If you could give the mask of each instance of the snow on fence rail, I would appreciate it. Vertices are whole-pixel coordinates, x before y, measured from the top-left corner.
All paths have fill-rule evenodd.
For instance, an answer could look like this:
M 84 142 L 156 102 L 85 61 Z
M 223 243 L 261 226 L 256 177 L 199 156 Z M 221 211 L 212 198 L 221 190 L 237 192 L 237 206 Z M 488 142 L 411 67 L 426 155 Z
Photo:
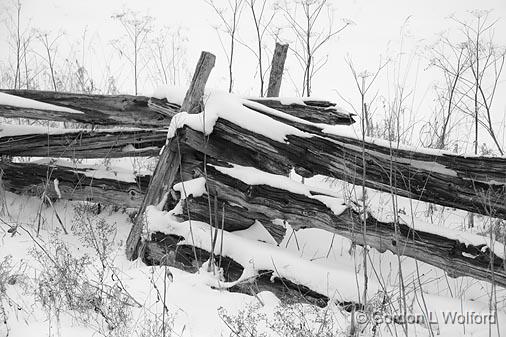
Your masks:
M 495 217 L 506 218 L 506 158 L 456 156 L 448 153 L 394 146 L 372 139 L 362 142 L 350 133 L 323 123 L 328 118 L 332 124 L 349 125 L 354 119 L 325 101 L 239 98 L 221 94 L 226 104 L 214 108 L 214 113 L 190 116 L 196 123 L 192 128 L 186 125 L 187 119 L 174 117 L 180 108 L 180 103 L 154 97 L 85 95 L 28 91 L 3 91 L 11 94 L 59 106 L 65 109 L 33 105 L 15 106 L 12 100 L 0 100 L 0 116 L 74 122 L 108 126 L 108 129 L 80 129 L 74 130 L 4 127 L 0 134 L 0 154 L 11 156 L 38 156 L 76 158 L 116 157 L 158 154 L 166 139 L 166 131 L 159 129 L 171 123 L 174 136 L 167 144 L 167 152 L 175 154 L 172 158 L 176 173 L 166 188 L 169 193 L 164 207 L 169 209 L 177 205 L 185 211 L 179 217 L 209 220 L 209 204 L 216 202 L 224 207 L 225 230 L 230 231 L 247 228 L 259 220 L 278 242 L 285 230 L 271 221 L 277 219 L 287 220 L 294 228 L 314 227 L 337 233 L 357 243 L 415 258 L 443 269 L 453 276 L 467 275 L 506 286 L 506 273 L 503 250 L 489 247 L 479 236 L 471 243 L 421 229 L 415 230 L 408 225 L 382 222 L 369 215 L 366 222 L 367 233 L 365 237 L 349 229 L 362 227 L 361 212 L 340 202 L 335 196 L 313 191 L 293 190 L 294 186 L 259 183 L 248 180 L 234 168 L 246 166 L 261 178 L 270 175 L 282 182 L 293 168 L 305 177 L 321 174 L 361 185 L 363 175 L 367 187 L 415 199 L 463 209 Z M 50 179 L 57 179 L 59 191 L 53 191 L 53 197 L 89 201 L 138 208 L 146 194 L 150 177 L 115 177 L 93 176 L 91 168 L 66 166 L 60 163 L 43 164 L 1 162 L 5 189 L 18 193 L 37 194 L 55 189 Z M 138 252 L 141 229 L 133 237 L 135 253 L 151 263 L 164 263 L 161 252 L 177 251 L 178 241 L 170 231 L 164 234 L 169 240 L 148 240 L 143 251 Z M 180 203 L 180 196 L 172 186 L 181 180 L 185 181 L 196 177 L 207 177 L 207 194 L 189 197 Z M 210 137 L 204 137 L 198 123 L 212 123 Z M 204 157 L 208 165 L 204 173 Z M 399 236 L 394 235 L 396 225 Z M 249 127 L 254 121 L 256 128 Z
M 359 244 L 365 243 L 381 252 L 388 251 L 411 257 L 445 270 L 452 276 L 469 276 L 490 281 L 492 276 L 490 265 L 493 260 L 495 283 L 506 287 L 506 272 L 504 268 L 504 247 L 497 243 L 491 253 L 488 238 L 470 233 L 464 238 L 449 230 L 443 233 L 434 232 L 431 228 L 414 229 L 403 223 L 397 224 L 398 236 L 395 235 L 395 223 L 380 221 L 369 214 L 367 218 L 367 236 L 363 238 L 360 210 L 348 206 L 335 192 L 312 188 L 292 180 L 256 170 L 235 165 L 230 167 L 209 164 L 207 168 L 208 194 L 198 193 L 191 188 L 192 183 L 185 183 L 187 196 L 179 205 L 180 212 L 178 216 L 183 220 L 209 221 L 209 203 L 214 204 L 214 197 L 219 205 L 219 218 L 224 217 L 224 231 L 231 232 L 247 229 L 259 220 L 277 242 L 281 241 L 285 229 L 272 220 L 279 219 L 287 221 L 294 229 L 313 227 L 336 233 Z M 147 175 L 134 175 L 122 170 L 111 170 L 59 161 L 36 163 L 0 163 L 5 189 L 14 193 L 40 196 L 44 193 L 54 199 L 80 200 L 121 207 L 139 208 L 151 178 Z M 172 239 L 152 242 L 142 257 L 150 263 L 160 262 L 161 252 L 176 251 L 180 244 Z M 179 203 L 183 188 L 175 187 L 174 193 L 168 197 L 166 204 L 172 209 Z M 170 227 L 159 227 L 149 229 L 155 234 L 158 230 L 171 236 Z M 191 166 L 192 175 L 204 176 L 202 168 Z M 58 192 L 55 188 L 54 179 L 58 180 Z M 186 259 L 189 268 L 192 262 Z M 191 172 L 184 172 L 187 177 Z
M 287 142 L 281 142 L 250 131 L 223 118 L 218 118 L 215 130 L 209 141 L 205 143 L 199 132 L 186 127 L 181 132 L 182 143 L 209 155 L 243 165 L 256 167 L 277 174 L 287 174 L 293 167 L 304 177 L 321 174 L 355 183 L 359 182 L 364 170 L 368 187 L 388 192 L 392 192 L 404 196 L 438 204 L 502 218 L 506 217 L 505 193 L 506 189 L 506 157 L 473 157 L 459 156 L 449 153 L 402 147 L 391 147 L 377 140 L 370 140 L 364 144 L 366 163 L 365 170 L 362 169 L 362 142 L 346 132 L 335 131 L 321 124 L 293 118 L 289 115 L 281 113 L 273 114 L 274 108 L 264 107 L 257 102 L 273 102 L 288 111 L 293 103 L 297 109 L 304 105 L 281 99 L 258 99 L 256 104 L 251 100 L 244 100 L 241 109 L 263 116 L 268 123 L 280 123 L 301 131 L 305 135 L 287 134 Z M 5 137 L 0 130 L 0 154 L 14 156 L 43 156 L 77 158 L 118 157 L 153 155 L 158 153 L 165 140 L 164 131 L 144 129 L 127 130 L 64 130 L 43 132 L 39 129 L 28 134 L 26 127 L 18 136 L 10 132 Z M 129 96 L 100 96 L 70 94 L 26 91 L 19 91 L 22 96 L 31 98 L 40 97 L 43 101 L 79 109 L 93 118 L 86 120 L 91 123 L 114 124 L 121 120 L 127 125 L 153 125 L 153 119 L 157 120 L 157 128 L 171 120 L 170 114 L 174 115 L 179 105 L 155 98 L 158 110 L 149 109 L 148 104 L 153 98 Z M 32 111 L 27 115 L 21 115 L 0 102 L 0 115 L 7 116 L 40 118 L 73 121 L 73 117 L 65 113 L 57 116 L 39 111 Z M 330 113 L 328 109 L 331 104 L 324 101 L 313 102 L 305 108 L 319 119 Z M 338 115 L 344 112 L 334 110 Z M 164 110 L 168 113 L 155 112 Z M 146 121 L 151 117 L 151 124 Z

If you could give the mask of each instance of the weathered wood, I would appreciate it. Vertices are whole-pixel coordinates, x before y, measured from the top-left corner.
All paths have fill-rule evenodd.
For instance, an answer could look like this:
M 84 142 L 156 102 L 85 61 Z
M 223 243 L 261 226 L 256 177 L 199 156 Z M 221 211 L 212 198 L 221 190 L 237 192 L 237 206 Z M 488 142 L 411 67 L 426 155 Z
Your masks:
M 95 130 L 71 130 L 60 133 L 41 133 L 35 130 L 34 133 L 0 137 L 0 155 L 15 156 L 50 157 L 63 158 L 111 158 L 145 156 L 157 156 L 166 140 L 166 130 L 144 129 L 129 130 L 113 129 L 99 129 Z
M 84 113 L 73 113 L 51 110 L 21 108 L 0 104 L 0 117 L 13 118 L 24 118 L 42 120 L 63 121 L 113 126 L 133 126 L 143 128 L 154 128 L 167 127 L 170 123 L 171 117 L 180 111 L 180 105 L 175 102 L 169 102 L 165 99 L 160 99 L 152 97 L 124 95 L 93 95 L 45 91 L 0 89 L 1 92 L 59 106 L 77 110 Z M 262 99 L 256 98 L 248 98 L 248 100 L 254 101 L 297 117 L 315 122 L 331 124 L 343 124 L 348 125 L 354 123 L 353 119 L 348 113 L 344 113 L 335 108 L 335 104 L 327 101 L 309 100 L 303 100 L 303 104 L 299 103 L 284 103 L 283 99 L 277 98 Z
M 144 213 L 148 205 L 158 204 L 166 193 L 168 193 L 173 184 L 179 169 L 181 160 L 181 154 L 179 146 L 179 138 L 176 136 L 170 140 L 168 145 L 163 149 L 156 167 L 147 192 L 139 209 L 126 242 L 126 255 L 129 260 L 136 260 L 141 238 L 141 234 L 144 222 Z M 200 103 L 202 98 L 207 80 L 215 63 L 215 55 L 203 51 L 200 57 L 191 83 L 180 110 L 190 113 L 197 113 L 201 111 Z
M 212 70 L 214 68 L 215 62 L 216 57 L 212 54 L 204 51 L 201 55 L 194 72 L 192 80 L 189 88 L 185 96 L 183 103 L 181 107 L 181 111 L 185 111 L 189 113 L 198 113 L 203 110 L 201 104 L 203 95 L 204 95 L 205 86 Z
M 21 163 L 16 163 L 0 161 L 0 169 L 3 173 L 2 178 L 5 189 L 10 192 L 35 196 L 40 196 L 44 193 L 53 200 L 59 199 L 87 201 L 116 206 L 138 208 L 141 202 L 151 176 L 140 176 L 132 177 L 132 180 L 123 180 L 107 178 L 102 178 L 103 173 L 97 172 L 91 167 L 76 167 L 53 164 Z M 55 178 L 57 180 L 58 192 L 55 188 Z
M 187 245 L 178 244 L 182 238 L 171 235 L 165 235 L 161 233 L 153 233 L 151 241 L 147 242 L 141 257 L 144 263 L 148 265 L 168 265 L 174 267 L 193 273 L 197 272 L 200 265 L 209 259 L 210 255 L 207 251 Z M 247 283 L 241 283 L 227 290 L 234 292 L 238 292 L 248 294 L 257 293 L 261 291 L 271 291 L 281 300 L 285 303 L 291 303 L 306 302 L 323 307 L 328 303 L 329 299 L 327 296 L 317 293 L 302 285 L 298 285 L 286 279 L 277 277 L 275 271 L 266 271 L 260 271 L 258 277 Z M 215 259 L 222 261 L 223 274 L 226 281 L 236 281 L 240 276 L 244 267 L 232 259 L 225 256 L 216 256 Z M 350 310 L 353 303 L 347 302 L 339 302 L 346 310 Z M 195 261 L 195 254 L 196 254 L 198 261 Z
M 337 216 L 320 202 L 302 195 L 264 185 L 252 186 L 219 172 L 212 166 L 207 166 L 208 186 L 212 199 L 216 195 L 220 204 L 225 203 L 225 230 L 232 232 L 248 228 L 255 220 L 259 220 L 277 241 L 281 241 L 285 231 L 283 227 L 273 224 L 271 220 L 280 219 L 288 221 L 293 228 L 318 228 L 337 233 L 359 244 L 366 244 L 382 252 L 388 250 L 401 255 L 408 256 L 446 270 L 452 276 L 469 276 L 485 280 L 491 280 L 490 255 L 489 247 L 467 245 L 460 241 L 420 230 L 415 230 L 403 224 L 398 225 L 396 237 L 394 224 L 381 222 L 369 216 L 367 220 L 367 235 L 365 241 L 362 235 L 362 217 L 354 210 L 350 209 Z M 0 168 L 3 172 L 2 179 L 6 190 L 14 193 L 40 196 L 44 193 L 54 200 L 59 198 L 55 188 L 54 180 L 58 179 L 58 187 L 62 200 L 81 200 L 122 207 L 136 208 L 140 206 L 150 180 L 150 176 L 138 176 L 133 180 L 122 180 L 107 178 L 101 178 L 103 173 L 96 173 L 92 167 L 77 167 L 48 164 L 0 162 Z M 192 220 L 209 221 L 209 206 L 207 198 L 203 196 L 198 198 L 189 198 L 183 204 L 184 210 L 181 217 L 186 220 L 189 213 Z M 494 256 L 495 283 L 506 287 L 506 271 L 504 262 L 500 257 Z M 202 168 L 193 166 L 194 176 L 203 175 Z M 171 200 L 173 206 L 178 200 Z
M 144 96 L 120 95 L 96 95 L 28 90 L 8 90 L 2 89 L 0 92 L 72 109 L 82 112 L 77 113 L 49 110 L 20 108 L 12 106 L 0 105 L 0 116 L 10 118 L 23 118 L 58 121 L 66 121 L 99 125 L 120 126 L 151 127 L 158 128 L 164 125 L 169 125 L 171 117 L 159 113 L 149 107 L 150 101 L 170 111 L 178 112 L 173 105 L 165 100 L 161 100 Z
M 275 49 L 271 65 L 270 75 L 267 93 L 267 97 L 275 97 L 279 96 L 280 89 L 282 81 L 283 71 L 288 49 L 288 44 L 281 44 L 276 41 Z
M 415 199 L 461 209 L 494 217 L 506 218 L 506 157 L 466 157 L 449 154 L 432 154 L 402 149 L 391 148 L 371 142 L 365 144 L 366 179 L 365 183 L 367 187 Z M 281 143 L 238 126 L 226 120 L 218 119 L 208 140 L 204 141 L 201 133 L 185 126 L 180 133 L 182 142 L 207 155 L 221 160 L 246 166 L 252 166 L 271 173 L 287 175 L 293 167 L 301 175 L 307 177 L 320 174 L 354 183 L 361 183 L 362 171 L 362 151 L 360 140 L 334 135 L 325 136 L 316 134 L 306 137 L 287 135 L 287 143 Z
M 403 196 L 492 216 L 504 218 L 506 213 L 506 158 L 496 157 L 467 157 L 450 154 L 434 154 L 391 148 L 366 141 L 364 145 L 366 162 L 366 186 Z M 288 174 L 293 166 L 303 176 L 321 174 L 345 180 L 352 183 L 361 182 L 362 166 L 362 145 L 360 140 L 347 137 L 325 134 L 317 128 L 300 128 L 313 133 L 314 137 L 306 138 L 288 135 L 289 144 L 279 143 L 241 128 L 227 121 L 219 119 L 208 143 L 204 141 L 202 134 L 187 128 L 182 133 L 182 142 L 217 158 L 247 166 L 252 166 L 278 174 Z M 4 137 L 0 138 L 0 154 L 14 156 L 47 156 L 81 158 L 155 155 L 165 140 L 164 131 L 134 130 L 97 130 L 72 132 L 61 134 L 35 134 Z
M 296 230 L 302 228 L 318 228 L 341 235 L 360 245 L 367 245 L 381 252 L 390 251 L 396 254 L 413 258 L 445 270 L 453 277 L 468 276 L 487 281 L 492 281 L 491 256 L 490 249 L 485 244 L 478 246 L 469 245 L 456 239 L 446 237 L 422 230 L 416 230 L 403 223 L 396 224 L 389 222 L 382 222 L 369 215 L 366 224 L 367 228 L 365 238 L 362 229 L 362 215 L 350 208 L 338 215 L 334 214 L 325 204 L 309 197 L 266 185 L 250 185 L 218 171 L 212 166 L 207 166 L 207 184 L 210 198 L 217 197 L 220 204 L 225 203 L 225 223 L 235 230 L 243 229 L 242 220 L 251 225 L 250 219 L 256 219 L 262 222 L 271 234 L 282 230 L 270 221 L 276 219 L 286 220 Z M 204 195 L 198 198 L 188 197 L 183 204 L 182 218 L 186 218 L 187 211 L 192 219 L 208 222 L 208 196 Z M 506 265 L 504 260 L 493 253 L 494 282 L 506 288 Z

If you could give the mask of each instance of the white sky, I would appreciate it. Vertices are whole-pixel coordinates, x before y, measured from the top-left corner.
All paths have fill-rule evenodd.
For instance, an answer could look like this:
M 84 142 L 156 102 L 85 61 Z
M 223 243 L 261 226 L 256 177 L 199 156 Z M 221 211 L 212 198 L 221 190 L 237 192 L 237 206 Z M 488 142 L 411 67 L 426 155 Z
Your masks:
M 359 70 L 375 71 L 381 58 L 397 56 L 401 48 L 401 28 L 408 18 L 402 48 L 405 53 L 400 68 L 400 76 L 406 75 L 409 89 L 413 89 L 412 104 L 417 120 L 427 117 L 433 105 L 431 84 L 435 78 L 434 71 L 426 70 L 428 61 L 420 57 L 414 57 L 416 49 L 420 55 L 423 47 L 436 39 L 438 33 L 455 25 L 447 18 L 451 14 L 463 15 L 468 9 L 493 9 L 495 17 L 503 18 L 497 23 L 496 42 L 506 46 L 506 0 L 425 0 L 421 1 L 401 0 L 366 1 L 361 0 L 332 1 L 336 18 L 348 18 L 356 23 L 331 42 L 325 52 L 330 54 L 325 70 L 318 75 L 313 84 L 313 96 L 321 97 L 339 101 L 336 91 L 356 102 L 357 96 L 345 58 L 349 56 Z M 103 64 L 111 62 L 111 67 L 122 72 L 121 91 L 132 93 L 131 80 L 125 75 L 127 66 L 110 59 L 111 51 L 105 53 L 111 39 L 121 36 L 121 27 L 110 16 L 124 8 L 131 8 L 155 17 L 158 25 L 180 26 L 186 28 L 189 40 L 188 44 L 187 63 L 192 71 L 201 50 L 210 51 L 217 56 L 216 66 L 211 75 L 209 86 L 226 90 L 227 83 L 226 59 L 213 26 L 219 23 L 215 13 L 203 0 L 187 0 L 183 1 L 163 0 L 130 1 L 120 0 L 88 0 L 84 1 L 68 0 L 23 0 L 25 21 L 29 18 L 31 26 L 45 30 L 63 30 L 66 34 L 62 41 L 77 41 L 87 26 L 89 39 L 94 42 L 89 48 L 90 54 L 96 54 L 87 66 L 101 73 Z M 255 61 L 246 49 L 239 47 L 235 65 L 236 91 L 242 94 L 258 95 L 258 83 L 255 77 Z M 9 56 L 6 26 L 0 25 L 0 62 L 5 62 Z M 506 104 L 506 85 L 502 85 L 498 97 L 496 122 L 503 122 Z M 299 85 L 301 74 L 293 56 L 288 55 L 287 70 Z M 380 84 L 383 95 L 388 95 L 387 87 L 391 87 L 394 67 L 387 68 Z M 289 78 L 285 76 L 281 92 L 284 96 L 294 96 L 295 92 Z M 242 38 L 247 42 L 254 38 L 249 21 L 240 28 Z M 141 91 L 149 94 L 155 84 L 151 82 L 141 83 Z M 12 0 L 0 0 L 0 10 L 4 11 Z M 245 11 L 243 21 L 250 20 L 249 12 Z M 216 0 L 220 3 L 226 0 Z

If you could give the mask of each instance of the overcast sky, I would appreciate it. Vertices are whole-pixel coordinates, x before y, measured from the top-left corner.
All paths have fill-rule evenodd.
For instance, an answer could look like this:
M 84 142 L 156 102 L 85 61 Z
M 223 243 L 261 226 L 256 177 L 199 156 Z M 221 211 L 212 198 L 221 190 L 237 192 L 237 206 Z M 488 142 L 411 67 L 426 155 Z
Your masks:
M 329 60 L 324 70 L 315 78 L 313 95 L 339 101 L 336 91 L 351 99 L 357 98 L 348 66 L 345 61 L 346 56 L 352 59 L 359 70 L 367 69 L 372 72 L 376 69 L 381 59 L 398 56 L 401 51 L 405 54 L 401 62 L 389 67 L 378 85 L 382 86 L 385 96 L 395 70 L 400 70 L 398 75 L 406 76 L 408 85 L 413 92 L 411 105 L 420 116 L 426 116 L 431 108 L 432 92 L 431 85 L 435 78 L 433 71 L 427 69 L 428 60 L 422 57 L 425 46 L 436 40 L 438 33 L 455 26 L 448 18 L 451 14 L 464 15 L 468 9 L 494 9 L 493 16 L 502 19 L 497 23 L 496 43 L 506 45 L 506 0 L 423 0 L 418 1 L 398 0 L 371 1 L 355 0 L 332 1 L 337 26 L 343 18 L 352 20 L 355 24 L 344 31 L 328 45 L 323 54 L 329 54 Z M 120 25 L 110 17 L 125 8 L 137 10 L 156 18 L 156 25 L 180 26 L 185 28 L 188 39 L 187 62 L 192 71 L 201 50 L 208 50 L 217 56 L 217 63 L 208 85 L 226 90 L 227 86 L 226 59 L 214 27 L 219 22 L 213 10 L 202 0 L 169 1 L 165 0 L 130 1 L 120 0 L 88 0 L 84 1 L 64 0 L 23 0 L 24 17 L 31 27 L 52 31 L 63 30 L 65 34 L 63 41 L 77 41 L 86 28 L 89 41 L 93 41 L 89 48 L 90 54 L 99 54 L 87 66 L 101 72 L 101 65 L 110 62 L 115 70 L 125 72 L 126 66 L 110 60 L 110 54 L 103 52 L 112 40 L 122 34 Z M 242 94 L 257 95 L 258 87 L 254 59 L 247 49 L 239 47 L 236 60 L 236 91 Z M 243 40 L 247 42 L 254 38 L 249 13 L 245 11 L 240 33 Z M 9 55 L 6 28 L 3 24 L 0 28 L 0 62 L 6 62 Z M 293 56 L 288 55 L 287 66 L 291 78 L 299 85 L 301 74 Z M 291 96 L 297 94 L 290 79 L 285 76 L 281 94 Z M 496 117 L 497 122 L 503 122 L 506 103 L 506 98 L 499 97 L 498 108 L 502 113 Z M 132 92 L 131 81 L 124 75 L 119 85 L 122 91 Z M 155 84 L 149 81 L 141 83 L 141 92 L 150 93 Z M 4 18 L 11 0 L 0 0 Z M 506 86 L 502 84 L 501 91 L 505 90 Z M 226 0 L 217 0 L 218 4 Z

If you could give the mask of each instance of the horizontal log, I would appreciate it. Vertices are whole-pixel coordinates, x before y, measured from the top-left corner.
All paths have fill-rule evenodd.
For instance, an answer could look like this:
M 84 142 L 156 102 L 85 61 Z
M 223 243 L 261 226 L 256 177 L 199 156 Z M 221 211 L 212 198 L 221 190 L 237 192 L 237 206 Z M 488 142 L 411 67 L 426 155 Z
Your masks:
M 150 176 L 138 176 L 123 180 L 119 177 L 103 178 L 107 171 L 97 172 L 93 167 L 75 167 L 59 165 L 28 163 L 16 163 L 1 161 L 0 166 L 2 173 L 2 181 L 5 189 L 10 192 L 41 197 L 44 194 L 54 200 L 59 199 L 87 201 L 130 208 L 138 208 L 149 183 Z
M 169 125 L 172 115 L 165 115 L 150 107 L 150 102 L 156 103 L 156 105 L 165 107 L 165 111 L 177 111 L 172 109 L 172 105 L 164 100 L 143 96 L 121 95 L 98 95 L 66 93 L 46 91 L 24 90 L 8 90 L 2 89 L 0 92 L 76 110 L 83 113 L 77 113 L 49 110 L 20 108 L 12 106 L 0 105 L 0 116 L 10 118 L 27 118 L 32 119 L 86 123 L 99 125 L 122 126 L 149 127 L 159 128 L 164 125 Z
M 247 229 L 256 219 L 260 221 L 278 242 L 283 236 L 284 228 L 273 224 L 272 219 L 280 219 L 288 221 L 293 228 L 319 228 L 339 234 L 359 244 L 367 244 L 382 252 L 387 250 L 417 259 L 445 270 L 452 276 L 469 276 L 490 281 L 490 249 L 484 245 L 477 246 L 467 245 L 457 240 L 418 230 L 416 231 L 403 223 L 397 226 L 398 236 L 395 235 L 395 224 L 380 222 L 369 215 L 367 222 L 367 235 L 364 242 L 361 230 L 362 222 L 360 214 L 350 209 L 337 216 L 320 202 L 302 195 L 264 185 L 250 185 L 219 172 L 212 166 L 207 166 L 208 185 L 212 196 L 216 195 L 220 206 L 225 203 L 225 230 L 230 231 Z M 104 178 L 104 172 L 97 172 L 93 167 L 73 167 L 53 164 L 21 163 L 0 162 L 3 183 L 6 190 L 14 193 L 40 196 L 44 193 L 53 199 L 81 200 L 122 207 L 138 208 L 146 191 L 150 176 L 140 176 L 122 179 L 121 176 Z M 191 219 L 209 221 L 209 204 L 207 198 L 203 196 L 198 198 L 190 198 L 183 204 L 185 212 L 180 216 L 186 220 L 188 209 Z M 495 283 L 506 286 L 506 272 L 504 262 L 500 257 L 494 256 Z M 194 165 L 189 167 L 193 172 L 193 176 L 203 175 L 202 169 Z M 169 202 L 172 208 L 177 200 L 171 196 Z M 54 179 L 58 180 L 58 193 L 55 188 Z
M 0 155 L 36 157 L 75 158 L 110 158 L 144 156 L 157 156 L 166 139 L 166 131 L 150 129 L 130 129 L 124 130 L 118 129 L 76 130 L 62 130 L 55 133 L 40 132 L 38 129 L 32 133 L 16 135 L 3 136 L 0 131 Z
M 210 256 L 209 252 L 202 249 L 186 245 L 177 244 L 182 238 L 172 235 L 165 235 L 161 233 L 153 233 L 151 241 L 146 242 L 142 250 L 141 260 L 148 265 L 166 265 L 178 268 L 193 273 L 197 272 L 202 263 L 208 260 Z M 298 285 L 283 278 L 275 277 L 271 277 L 276 274 L 271 270 L 260 271 L 258 276 L 250 282 L 240 283 L 227 290 L 233 292 L 237 292 L 252 295 L 264 291 L 268 291 L 272 292 L 281 300 L 285 303 L 306 302 L 323 307 L 328 303 L 329 299 L 327 296 L 317 293 L 302 285 Z M 216 261 L 221 260 L 221 266 L 225 280 L 228 282 L 236 281 L 240 277 L 244 267 L 232 259 L 225 256 L 215 256 Z M 340 305 L 346 310 L 351 311 L 354 305 L 359 305 L 351 302 L 341 302 Z M 195 262 L 195 254 L 198 258 Z
M 4 93 L 77 110 L 83 113 L 74 113 L 51 110 L 21 108 L 0 104 L 0 116 L 10 118 L 23 118 L 58 121 L 66 121 L 99 125 L 122 126 L 132 126 L 144 128 L 154 128 L 167 127 L 170 123 L 171 118 L 180 111 L 180 105 L 174 102 L 169 102 L 165 99 L 143 96 L 121 95 L 97 95 L 28 90 L 16 90 L 0 89 Z M 283 99 L 271 98 L 267 100 L 250 98 L 251 101 L 256 101 L 266 106 L 306 120 L 330 124 L 343 124 L 348 125 L 354 123 L 352 116 L 335 108 L 335 104 L 327 101 L 309 100 L 303 102 L 283 104 Z
M 403 223 L 381 222 L 368 214 L 366 222 L 366 231 L 363 230 L 362 217 L 356 210 L 349 208 L 337 215 L 321 202 L 303 195 L 266 185 L 249 185 L 228 175 L 221 173 L 212 166 L 207 166 L 207 184 L 212 200 L 216 195 L 220 205 L 225 204 L 225 222 L 231 227 L 249 219 L 258 219 L 272 235 L 280 227 L 270 222 L 274 219 L 286 220 L 296 230 L 302 228 L 318 228 L 341 235 L 360 245 L 367 245 L 381 252 L 390 251 L 396 254 L 413 258 L 445 270 L 452 277 L 468 276 L 487 281 L 492 281 L 506 288 L 506 266 L 503 259 L 490 251 L 485 244 L 476 246 L 448 237 L 426 231 L 422 228 L 417 230 Z M 207 194 L 196 198 L 190 197 L 183 204 L 182 217 L 186 219 L 188 212 L 193 220 L 209 221 L 209 202 Z M 492 278 L 492 256 L 494 274 Z
M 290 102 L 282 99 L 269 97 L 271 98 L 250 98 L 247 100 L 259 103 L 268 107 L 288 114 L 310 122 L 334 125 L 349 125 L 355 122 L 352 115 L 337 108 L 335 103 L 323 100 L 299 99 L 293 102 Z M 245 106 L 252 108 L 252 105 L 246 102 Z
M 287 141 L 282 143 L 246 129 L 221 118 L 216 123 L 213 132 L 208 139 L 204 139 L 201 133 L 185 126 L 181 131 L 181 142 L 207 155 L 224 161 L 246 166 L 252 166 L 271 173 L 286 175 L 294 168 L 299 174 L 308 177 L 319 174 L 347 181 L 353 184 L 362 184 L 362 175 L 365 174 L 365 185 L 374 189 L 414 199 L 506 219 L 506 157 L 464 157 L 447 154 L 428 153 L 409 150 L 392 148 L 372 142 L 364 144 L 365 171 L 363 168 L 363 159 L 361 141 L 349 137 L 313 135 L 308 137 L 293 135 L 286 135 Z

